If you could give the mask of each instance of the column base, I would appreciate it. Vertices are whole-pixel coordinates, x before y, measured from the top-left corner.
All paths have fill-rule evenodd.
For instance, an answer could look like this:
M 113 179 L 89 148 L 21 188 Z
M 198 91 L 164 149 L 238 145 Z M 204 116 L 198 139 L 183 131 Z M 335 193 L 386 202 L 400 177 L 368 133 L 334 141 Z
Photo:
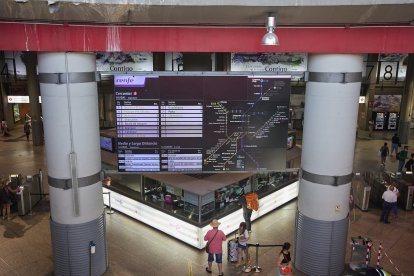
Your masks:
M 100 217 L 90 222 L 78 224 L 64 224 L 56 223 L 51 218 L 50 222 L 54 263 L 54 275 L 101 275 L 106 272 L 108 266 L 108 262 L 106 240 L 106 226 L 104 212 Z M 91 247 L 92 242 L 95 246 L 95 253 L 92 252 Z
M 325 221 L 313 219 L 305 216 L 298 211 L 296 218 L 297 232 L 296 230 L 294 264 L 297 269 L 307 275 L 330 276 L 340 275 L 344 271 L 346 250 L 346 243 L 349 219 L 347 218 L 337 221 Z

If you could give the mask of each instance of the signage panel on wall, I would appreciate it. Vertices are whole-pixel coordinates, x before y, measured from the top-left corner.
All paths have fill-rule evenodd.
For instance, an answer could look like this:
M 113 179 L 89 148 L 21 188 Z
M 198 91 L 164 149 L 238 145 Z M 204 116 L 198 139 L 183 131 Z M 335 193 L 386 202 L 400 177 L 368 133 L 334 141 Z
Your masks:
M 307 71 L 307 53 L 231 53 L 231 71 L 263 71 L 279 73 L 288 72 L 303 72 Z
M 8 103 L 28 103 L 30 102 L 29 97 L 30 96 L 7 96 Z M 41 96 L 39 96 L 39 103 L 41 103 Z
M 136 172 L 145 171 L 229 171 L 284 170 L 286 166 L 286 148 L 290 91 L 290 77 L 246 76 L 151 76 L 115 76 L 115 89 L 118 153 L 118 169 L 122 172 L 132 171 Z
M 153 71 L 153 57 L 152 53 L 148 52 L 96 52 L 96 63 L 97 71 L 104 72 L 116 72 L 143 71 Z
M 374 100 L 372 104 L 372 111 L 379 112 L 400 112 L 401 99 L 401 95 L 374 95 Z

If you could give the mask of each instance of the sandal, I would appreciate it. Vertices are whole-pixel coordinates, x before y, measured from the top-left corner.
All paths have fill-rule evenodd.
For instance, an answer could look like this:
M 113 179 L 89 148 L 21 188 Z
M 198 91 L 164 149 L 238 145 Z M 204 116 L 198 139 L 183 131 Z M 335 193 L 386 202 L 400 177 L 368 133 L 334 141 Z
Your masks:
M 207 268 L 209 267 L 207 267 L 205 268 L 205 269 L 207 273 L 211 274 L 213 272 Z

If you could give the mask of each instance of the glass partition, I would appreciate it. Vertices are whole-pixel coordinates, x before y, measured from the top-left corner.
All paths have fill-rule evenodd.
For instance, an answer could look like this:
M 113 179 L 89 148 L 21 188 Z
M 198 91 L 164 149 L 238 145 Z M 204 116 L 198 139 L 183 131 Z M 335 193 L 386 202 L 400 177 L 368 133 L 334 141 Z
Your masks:
M 258 193 L 259 199 L 280 189 L 297 180 L 297 171 L 293 172 L 272 172 L 257 174 L 203 195 L 199 195 L 165 183 L 137 174 L 106 173 L 112 178 L 111 184 L 108 188 L 131 198 L 149 205 L 164 212 L 169 213 L 176 217 L 193 224 L 203 226 L 208 224 L 212 218 L 221 218 L 241 208 L 240 200 L 240 196 L 251 191 Z

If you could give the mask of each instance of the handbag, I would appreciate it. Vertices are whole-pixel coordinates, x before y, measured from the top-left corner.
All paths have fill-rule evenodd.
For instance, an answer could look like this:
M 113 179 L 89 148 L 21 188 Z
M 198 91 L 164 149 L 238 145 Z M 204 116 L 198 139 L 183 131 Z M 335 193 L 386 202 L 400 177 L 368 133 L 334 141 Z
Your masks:
M 292 272 L 291 268 L 289 268 L 291 267 L 287 265 L 285 266 L 279 266 L 280 273 L 283 275 L 290 275 Z
M 210 240 L 212 241 L 208 241 L 205 248 L 206 253 L 210 253 L 209 250 L 209 243 L 214 240 L 215 237 L 218 232 L 218 230 L 217 230 L 212 239 Z
M 287 265 L 290 263 L 286 263 L 284 264 L 280 264 L 279 267 L 280 274 L 285 275 L 291 275 L 292 273 L 292 271 L 291 266 Z M 284 259 L 285 260 L 287 261 L 286 257 L 283 253 Z

